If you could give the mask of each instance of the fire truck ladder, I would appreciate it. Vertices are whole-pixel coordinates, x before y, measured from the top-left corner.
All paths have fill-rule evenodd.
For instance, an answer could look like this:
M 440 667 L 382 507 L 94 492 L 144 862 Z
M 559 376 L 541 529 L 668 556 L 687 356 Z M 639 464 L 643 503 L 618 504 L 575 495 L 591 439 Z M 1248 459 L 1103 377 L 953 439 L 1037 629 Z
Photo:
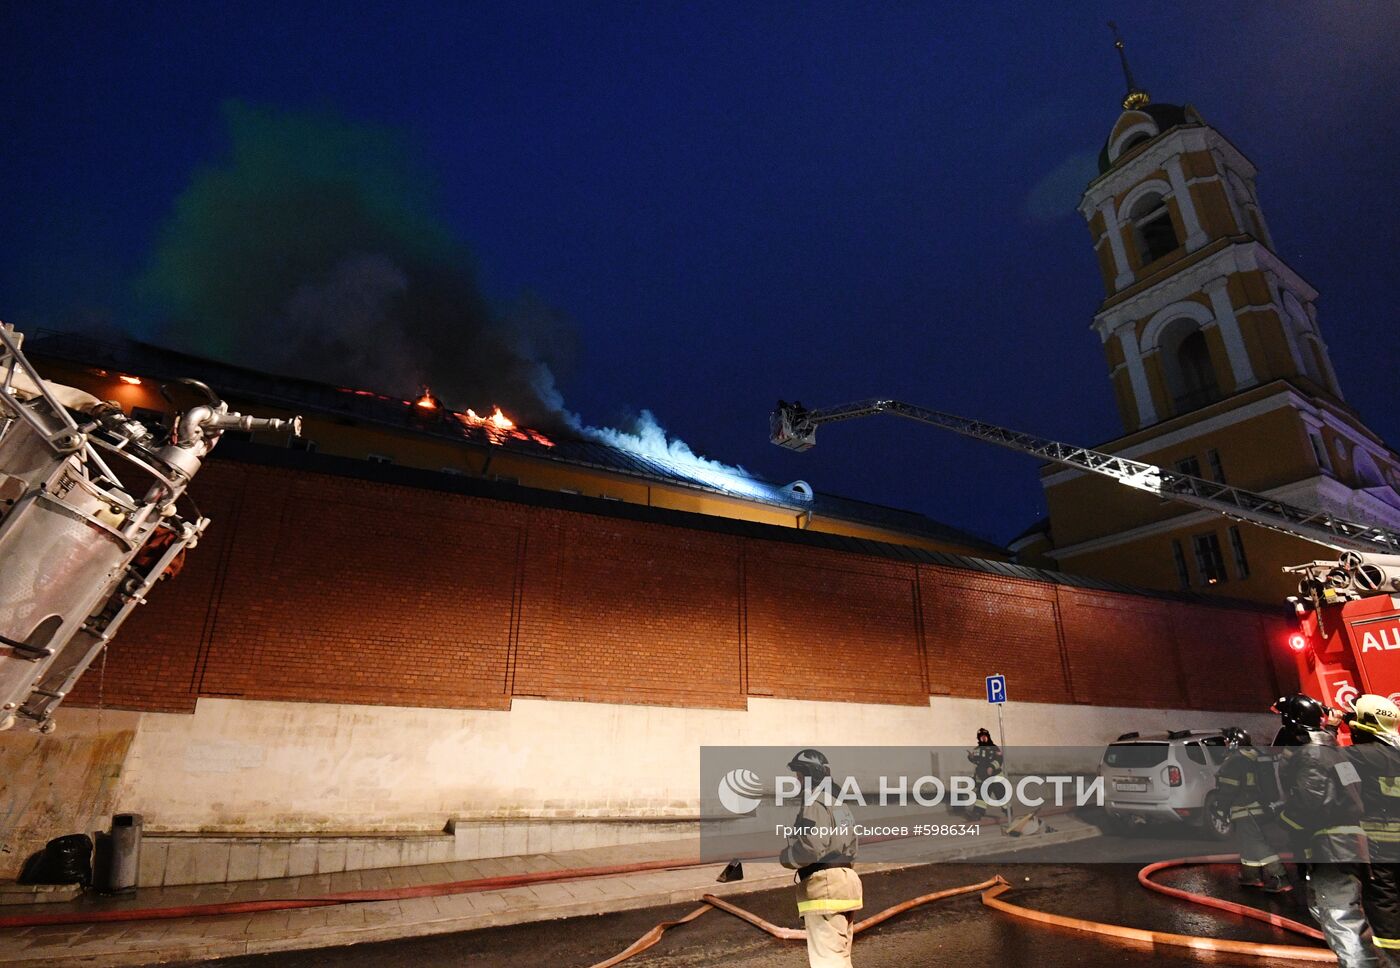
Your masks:
M 802 452 L 814 446 L 817 426 L 886 412 L 1111 479 L 1127 486 L 1188 505 L 1215 511 L 1232 519 L 1247 522 L 1341 551 L 1400 554 L 1400 533 L 1367 524 L 1342 519 L 1326 511 L 1301 507 L 1248 491 L 1100 451 L 1079 447 L 971 419 L 888 399 L 872 399 L 810 411 L 799 403 L 780 402 L 770 417 L 771 442 L 788 449 Z

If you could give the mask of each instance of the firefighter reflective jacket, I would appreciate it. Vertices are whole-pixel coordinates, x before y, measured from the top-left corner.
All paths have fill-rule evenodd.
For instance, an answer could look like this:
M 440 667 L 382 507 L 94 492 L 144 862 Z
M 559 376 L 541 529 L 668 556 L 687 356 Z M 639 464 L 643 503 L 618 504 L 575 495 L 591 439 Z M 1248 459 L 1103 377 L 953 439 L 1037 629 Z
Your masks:
M 1264 817 L 1270 813 L 1270 807 L 1280 799 L 1276 774 L 1276 762 L 1274 756 L 1251 747 L 1240 747 L 1221 766 L 1216 776 L 1217 790 L 1216 801 L 1219 809 L 1227 812 L 1232 821 L 1248 817 Z
M 1331 733 L 1324 731 L 1309 731 L 1310 744 L 1287 749 L 1279 770 L 1284 804 L 1279 820 L 1299 840 L 1306 860 L 1313 862 L 1370 863 L 1366 838 L 1361 822 L 1364 812 L 1360 776 L 1354 764 L 1347 759 Z
M 974 778 L 980 789 L 980 784 L 991 777 L 1002 773 L 1004 758 L 1001 749 L 994 744 L 978 746 L 968 753 L 967 757 L 974 767 Z
M 819 794 L 800 809 L 793 825 L 794 831 L 780 856 L 781 866 L 798 871 L 798 914 L 843 912 L 859 909 L 863 903 L 860 881 L 852 869 L 858 847 L 854 818 L 848 807 L 828 803 L 826 798 Z
M 1362 825 L 1367 834 L 1371 858 L 1374 863 L 1400 864 L 1400 749 L 1383 741 L 1355 745 L 1347 750 L 1349 760 L 1354 764 L 1362 779 L 1362 795 L 1365 809 Z

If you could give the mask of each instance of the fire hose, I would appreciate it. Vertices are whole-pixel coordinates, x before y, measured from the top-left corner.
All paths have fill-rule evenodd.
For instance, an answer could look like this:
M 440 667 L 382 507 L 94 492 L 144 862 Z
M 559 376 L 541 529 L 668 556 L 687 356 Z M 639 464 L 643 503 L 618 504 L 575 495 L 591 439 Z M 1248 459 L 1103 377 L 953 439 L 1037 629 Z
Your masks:
M 806 935 L 804 930 L 779 927 L 753 913 L 708 893 L 701 898 L 705 903 L 678 919 L 658 923 L 624 951 L 604 961 L 594 964 L 589 968 L 611 968 L 654 946 L 668 929 L 687 923 L 714 909 L 723 910 L 753 925 L 778 940 L 805 940 Z M 915 907 L 946 898 L 971 893 L 1007 883 L 998 876 L 979 883 L 952 888 L 920 896 L 890 907 L 855 924 L 852 933 L 859 934 Z
M 449 895 L 638 872 L 687 869 L 710 864 L 687 859 L 547 871 L 414 886 L 332 893 L 312 897 L 217 903 L 150 908 L 15 915 L 0 917 L 0 929 L 50 925 L 82 924 L 238 914 Z M 999 876 L 982 882 L 947 889 L 906 900 L 855 924 L 857 934 L 915 908 L 942 899 L 980 892 L 983 905 L 1021 919 L 1130 943 L 1178 947 L 1201 954 L 1230 954 L 1299 962 L 1335 963 L 1333 953 L 1323 948 L 1217 939 L 1167 933 L 1059 915 L 1020 906 L 1001 899 L 1012 886 Z M 1321 938 L 1316 929 L 1259 909 L 1156 883 L 1150 875 L 1163 869 L 1199 864 L 1236 862 L 1238 855 L 1211 855 L 1158 862 L 1144 867 L 1137 876 L 1142 885 L 1163 894 L 1265 922 L 1310 938 Z M 703 896 L 704 904 L 679 919 L 659 923 L 621 953 L 591 968 L 610 968 L 656 945 L 668 929 L 694 920 L 713 909 L 725 910 L 782 941 L 806 939 L 803 930 L 779 927 L 723 899 L 708 894 Z
M 0 929 L 40 926 L 152 920 L 269 912 L 352 903 L 399 900 L 503 889 L 557 881 L 656 871 L 678 870 L 711 866 L 711 862 L 684 858 L 498 876 L 435 884 L 331 893 L 311 897 L 217 902 L 159 907 L 46 913 L 0 916 Z M 760 851 L 737 855 L 738 860 L 777 859 L 772 852 Z M 899 838 L 875 837 L 862 842 L 876 843 Z
M 1016 918 L 1131 944 L 1177 947 L 1208 957 L 1224 954 L 1282 961 L 1336 964 L 1336 956 L 1326 948 L 1243 941 L 1174 934 L 1061 915 L 1015 905 L 1001 898 L 1013 888 L 999 875 L 991 879 L 923 895 L 885 909 L 855 924 L 852 932 L 857 934 L 926 903 L 981 891 L 981 904 Z M 1164 869 L 1202 864 L 1238 862 L 1238 855 L 1210 855 L 1169 860 L 1148 865 L 1140 870 L 1137 878 L 1145 887 L 1173 897 L 1258 920 L 1307 937 L 1322 940 L 1322 933 L 1304 924 L 1249 906 L 1153 882 L 1150 875 Z M 730 913 L 782 941 L 805 940 L 804 930 L 778 927 L 749 911 L 709 894 L 702 897 L 704 904 L 678 919 L 659 923 L 622 952 L 589 968 L 612 968 L 655 946 L 669 929 L 695 920 L 715 908 Z

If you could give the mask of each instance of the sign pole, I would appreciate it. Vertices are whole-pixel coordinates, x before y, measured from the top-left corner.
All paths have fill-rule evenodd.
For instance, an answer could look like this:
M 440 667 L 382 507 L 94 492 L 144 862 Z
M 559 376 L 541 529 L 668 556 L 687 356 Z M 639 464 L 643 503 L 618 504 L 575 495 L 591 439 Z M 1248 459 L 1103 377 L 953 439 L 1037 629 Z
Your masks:
M 998 727 L 1001 753 L 1003 757 L 1002 770 L 1003 778 L 1006 774 L 1006 745 L 1004 729 L 1003 708 L 1008 699 L 1007 685 L 1005 676 L 1001 674 L 994 674 L 986 677 L 987 701 L 997 707 Z M 1009 827 L 1013 817 L 1010 800 L 1003 808 L 1006 815 L 1006 822 Z M 1009 780 L 1004 781 L 1009 784 Z
M 996 704 L 998 719 L 998 727 L 999 737 L 1003 759 L 1002 770 L 1003 768 L 1003 776 L 1006 776 L 1006 746 L 1004 730 L 1004 724 L 1002 711 L 1005 702 L 1000 702 Z M 1011 802 L 1008 802 L 1004 808 L 1008 828 L 1013 818 Z

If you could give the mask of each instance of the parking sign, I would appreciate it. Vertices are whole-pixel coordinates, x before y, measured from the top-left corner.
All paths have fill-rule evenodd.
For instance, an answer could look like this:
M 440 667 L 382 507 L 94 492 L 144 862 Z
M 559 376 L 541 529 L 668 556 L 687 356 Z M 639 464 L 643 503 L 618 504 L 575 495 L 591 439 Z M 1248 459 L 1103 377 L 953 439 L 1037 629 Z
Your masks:
M 1001 704 L 1007 702 L 1007 694 L 1006 679 L 1004 675 L 998 674 L 986 677 L 986 683 L 987 701 L 992 704 Z

